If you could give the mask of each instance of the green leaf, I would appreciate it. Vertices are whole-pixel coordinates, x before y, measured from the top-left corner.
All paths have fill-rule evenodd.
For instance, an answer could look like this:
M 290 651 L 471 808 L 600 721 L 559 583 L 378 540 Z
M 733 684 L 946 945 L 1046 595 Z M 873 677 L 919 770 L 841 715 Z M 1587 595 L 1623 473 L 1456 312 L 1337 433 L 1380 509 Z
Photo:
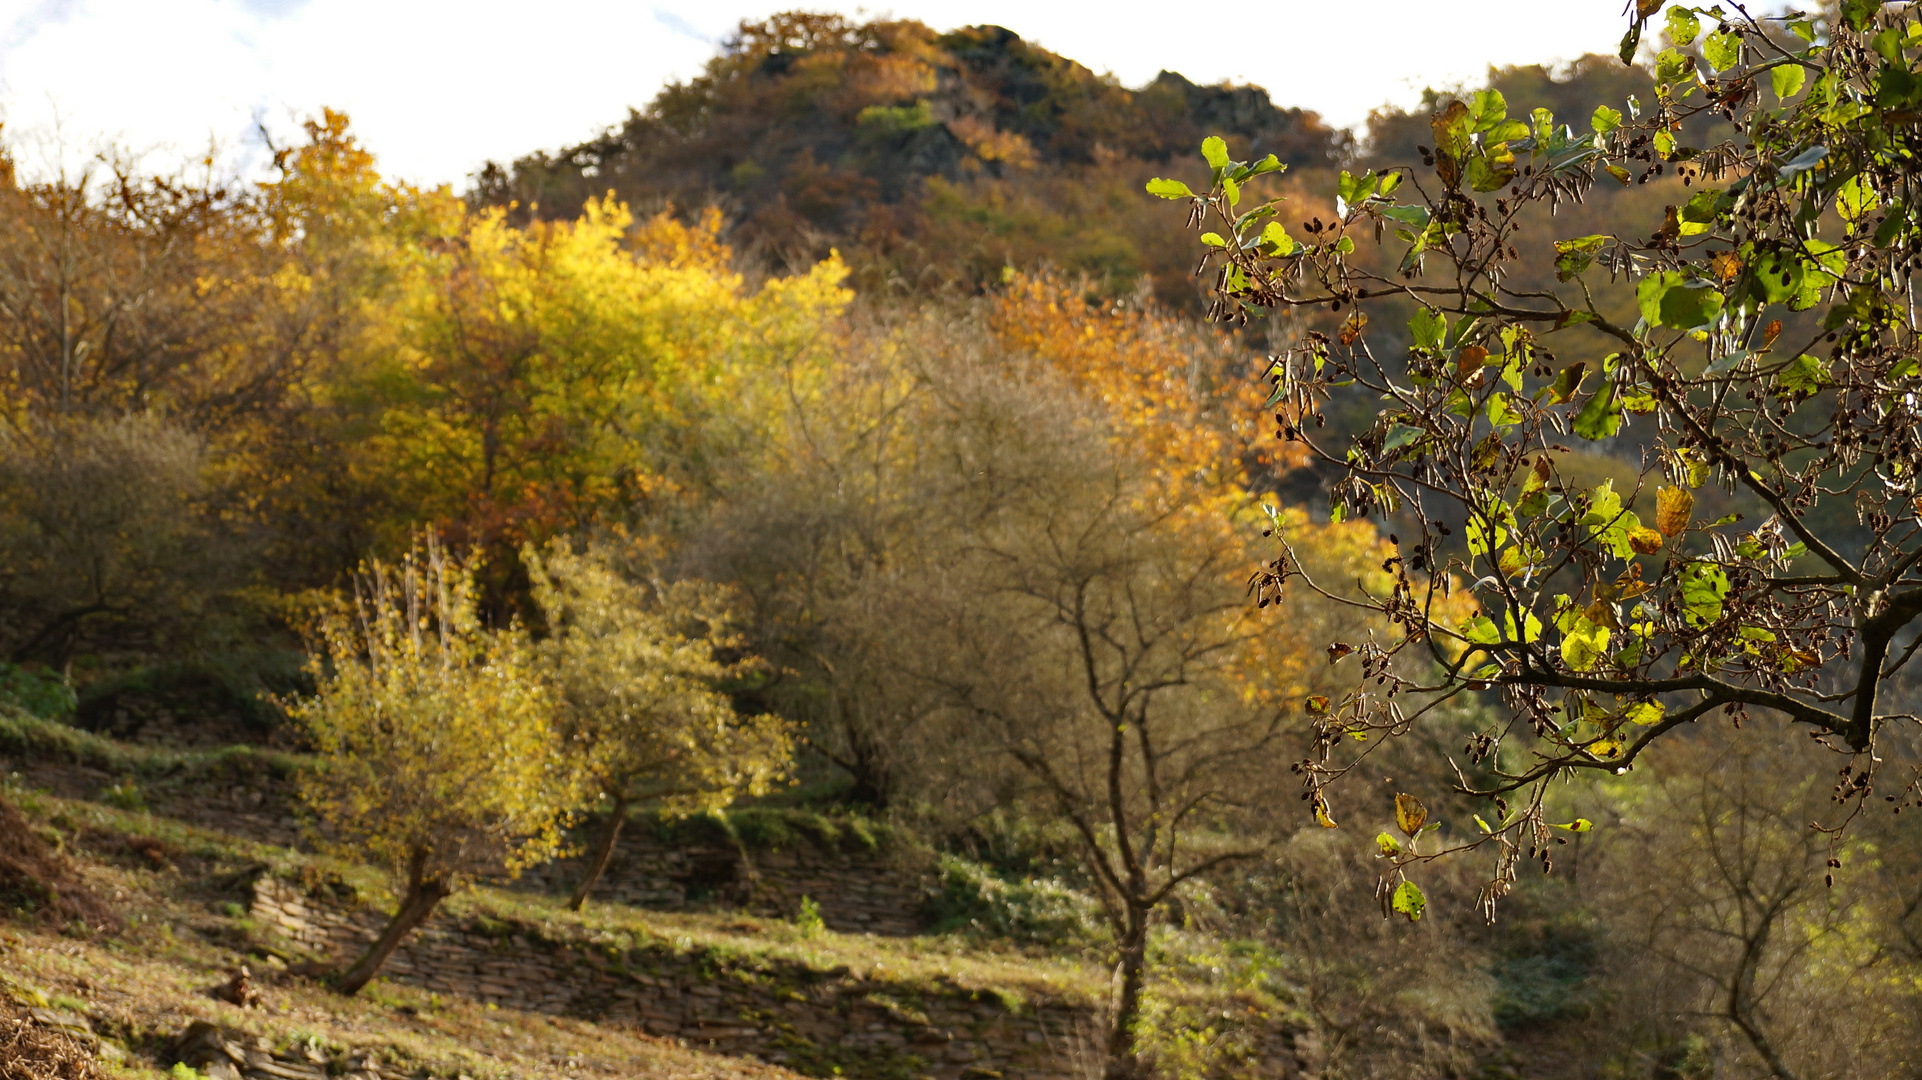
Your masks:
M 1637 20 L 1625 34 L 1621 40 L 1618 50 L 1618 56 L 1624 65 L 1633 65 L 1643 28 L 1642 20 Z
M 1596 624 L 1578 614 L 1563 631 L 1561 655 L 1570 668 L 1577 671 L 1587 671 L 1593 668 L 1606 656 L 1611 633 L 1608 627 Z
M 1797 63 L 1784 63 L 1770 69 L 1770 85 L 1778 100 L 1785 101 L 1801 92 L 1806 82 L 1806 70 Z
M 1486 142 L 1492 145 L 1519 140 L 1529 136 L 1531 130 L 1528 124 L 1520 120 L 1510 118 L 1502 122 L 1486 133 Z
M 1225 247 L 1225 240 L 1217 233 L 1210 231 L 1201 234 L 1200 239 L 1203 244 L 1213 247 Z
M 1690 626 L 1705 626 L 1718 621 L 1722 616 L 1724 608 L 1723 601 L 1730 588 L 1730 581 L 1720 566 L 1709 561 L 1690 562 L 1683 570 L 1681 581 L 1685 617 Z
M 1514 179 L 1516 173 L 1513 168 L 1496 164 L 1487 155 L 1477 154 L 1467 160 L 1466 177 L 1472 190 L 1479 192 L 1490 192 L 1498 190 Z
M 1883 0 L 1842 0 L 1840 11 L 1842 19 L 1851 29 L 1858 31 L 1865 30 L 1883 5 Z
M 1410 922 L 1419 921 L 1425 909 L 1426 899 L 1422 890 L 1411 881 L 1404 880 L 1395 890 L 1390 903 L 1394 912 L 1404 915 Z
M 1425 436 L 1426 432 L 1422 428 L 1399 424 L 1391 427 L 1384 439 L 1382 451 L 1385 456 L 1417 443 Z
M 1580 521 L 1588 528 L 1592 537 L 1618 558 L 1628 559 L 1637 554 L 1632 541 L 1633 535 L 1644 527 L 1636 514 L 1624 510 L 1620 494 L 1614 491 L 1612 479 L 1604 482 L 1590 492 L 1590 508 Z
M 1226 168 L 1230 164 L 1227 152 L 1225 141 L 1217 136 L 1209 136 L 1203 140 L 1201 148 L 1202 155 L 1211 168 L 1218 170 Z
M 1870 44 L 1872 49 L 1891 65 L 1900 64 L 1902 60 L 1902 50 L 1906 35 L 1900 30 L 1894 27 L 1886 27 L 1872 38 Z
M 1585 271 L 1593 262 L 1596 255 L 1609 237 L 1602 233 L 1555 242 L 1558 255 L 1555 263 L 1558 280 L 1567 281 Z
M 1716 221 L 1723 200 L 1723 190 L 1718 188 L 1707 188 L 1698 192 L 1684 204 L 1678 215 L 1680 220 L 1688 223 L 1711 224 Z M 1733 200 L 1726 200 L 1731 206 Z
M 1584 439 L 1597 440 L 1613 437 L 1620 429 L 1624 411 L 1615 385 L 1611 381 L 1593 395 L 1575 419 L 1573 426 L 1575 433 Z
M 1250 177 L 1285 171 L 1288 167 L 1271 153 L 1255 164 L 1249 172 Z
M 1682 53 L 1675 48 L 1664 49 L 1657 57 L 1655 68 L 1657 86 L 1666 86 L 1683 80 L 1689 77 L 1695 68 L 1695 58 Z
M 1879 206 L 1879 196 L 1865 174 L 1858 173 L 1840 186 L 1836 192 L 1836 207 L 1843 217 L 1854 223 Z
M 1154 178 L 1147 182 L 1146 190 L 1149 194 L 1168 199 L 1193 198 L 1194 194 L 1184 182 L 1172 179 Z
M 1709 35 L 1703 42 L 1702 54 L 1716 72 L 1726 71 L 1738 65 L 1741 57 L 1741 41 L 1737 34 L 1716 32 Z
M 1587 369 L 1587 362 L 1578 361 L 1562 368 L 1550 389 L 1552 404 L 1565 404 L 1574 398 L 1584 379 Z
M 1371 169 L 1358 177 L 1343 169 L 1338 182 L 1338 202 L 1341 212 L 1345 212 L 1346 207 L 1359 203 L 1375 193 L 1376 182 L 1375 173 Z
M 1408 323 L 1414 346 L 1434 350 L 1441 349 L 1448 327 L 1447 317 L 1437 310 L 1422 306 L 1411 318 Z
M 1497 427 L 1510 426 L 1522 422 L 1523 416 L 1514 408 L 1506 394 L 1500 392 L 1496 392 L 1490 395 L 1486 405 L 1486 414 L 1491 424 Z
M 1418 227 L 1425 227 L 1430 223 L 1431 215 L 1427 208 L 1422 206 L 1376 206 L 1376 212 L 1386 218 Z
M 1588 818 L 1577 818 L 1571 823 L 1551 823 L 1553 827 L 1576 833 L 1585 833 L 1593 829 L 1593 824 Z
M 1592 129 L 1599 135 L 1604 135 L 1618 127 L 1622 119 L 1622 114 L 1617 110 L 1604 105 L 1596 108 L 1591 119 Z
M 1668 10 L 1666 18 L 1666 32 L 1673 45 L 1680 47 L 1692 44 L 1700 32 L 1700 21 L 1692 10 L 1684 7 L 1675 7 Z
M 1272 249 L 1272 254 L 1279 256 L 1288 256 L 1294 252 L 1296 244 L 1280 223 L 1271 221 L 1265 226 L 1261 237 L 1262 243 Z
M 1709 326 L 1720 315 L 1724 301 L 1723 294 L 1703 282 L 1690 279 L 1679 271 L 1662 271 L 1644 278 L 1637 284 L 1637 299 L 1642 316 L 1649 324 L 1688 330 Z
M 1477 133 L 1488 131 L 1500 124 L 1507 118 L 1507 104 L 1503 95 L 1499 90 L 1490 89 L 1477 92 L 1471 95 L 1468 105 L 1472 131 Z
M 1384 856 L 1391 856 L 1401 853 L 1402 847 L 1400 843 L 1386 831 L 1382 831 L 1375 837 L 1379 853 Z
M 1806 354 L 1801 354 L 1776 376 L 1775 381 L 1778 388 L 1797 394 L 1813 394 L 1829 381 L 1829 375 L 1826 368 L 1819 360 Z

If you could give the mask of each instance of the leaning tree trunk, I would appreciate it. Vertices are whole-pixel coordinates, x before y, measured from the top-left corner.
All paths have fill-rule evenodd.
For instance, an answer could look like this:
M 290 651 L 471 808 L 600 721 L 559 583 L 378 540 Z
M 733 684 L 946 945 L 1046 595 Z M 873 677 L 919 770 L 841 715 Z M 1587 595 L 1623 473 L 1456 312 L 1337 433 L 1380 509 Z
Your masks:
M 338 979 L 337 988 L 342 995 L 353 996 L 374 977 L 391 954 L 406 938 L 409 933 L 426 921 L 438 903 L 452 893 L 451 882 L 446 877 L 426 878 L 422 872 L 424 853 L 417 853 L 411 866 L 407 891 L 401 903 L 380 936 L 360 958 Z
M 612 793 L 614 804 L 613 813 L 597 842 L 587 869 L 569 901 L 568 908 L 574 911 L 581 910 L 589 894 L 604 872 L 616 847 L 619 835 L 626 821 L 631 799 L 625 789 Z
M 1118 973 L 1120 980 L 1109 1039 L 1105 1080 L 1133 1080 L 1141 1074 L 1136 1045 L 1136 1028 L 1139 1020 L 1144 986 L 1150 912 L 1130 905 L 1127 912 L 1127 922 L 1119 937 Z

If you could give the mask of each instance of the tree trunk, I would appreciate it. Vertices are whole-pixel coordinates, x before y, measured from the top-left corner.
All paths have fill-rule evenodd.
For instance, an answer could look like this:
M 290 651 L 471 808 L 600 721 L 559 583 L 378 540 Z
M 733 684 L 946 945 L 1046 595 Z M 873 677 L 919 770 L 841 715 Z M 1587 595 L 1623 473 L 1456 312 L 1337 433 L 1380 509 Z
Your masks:
M 569 910 L 578 911 L 582 909 L 589 894 L 604 872 L 616 847 L 618 837 L 626 821 L 630 802 L 628 794 L 623 790 L 613 795 L 614 803 L 613 813 L 596 844 L 590 863 L 568 903 Z
M 391 954 L 415 928 L 425 922 L 439 902 L 452 892 L 450 884 L 445 878 L 423 879 L 418 866 L 423 860 L 417 856 L 406 895 L 381 935 L 349 970 L 340 977 L 337 988 L 342 995 L 353 996 L 373 978 Z
M 1141 999 L 1144 986 L 1149 923 L 1149 912 L 1131 905 L 1127 913 L 1128 921 L 1119 942 L 1118 971 L 1121 981 L 1117 995 L 1108 1045 L 1108 1060 L 1105 1071 L 1105 1080 L 1132 1080 L 1139 1076 L 1139 1063 L 1136 1053 L 1136 1028 L 1141 1008 Z

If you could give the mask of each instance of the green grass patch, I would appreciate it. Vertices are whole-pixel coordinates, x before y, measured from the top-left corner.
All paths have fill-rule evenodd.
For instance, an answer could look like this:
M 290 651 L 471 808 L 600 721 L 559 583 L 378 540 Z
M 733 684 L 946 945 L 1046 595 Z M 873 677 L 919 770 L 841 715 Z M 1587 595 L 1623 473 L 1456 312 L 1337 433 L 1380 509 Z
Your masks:
M 307 756 L 246 746 L 234 746 L 202 751 L 183 751 L 132 745 L 35 715 L 0 701 L 0 751 L 23 758 L 80 764 L 120 776 L 165 777 L 171 780 L 246 779 L 264 774 L 278 780 L 289 779 L 314 760 Z

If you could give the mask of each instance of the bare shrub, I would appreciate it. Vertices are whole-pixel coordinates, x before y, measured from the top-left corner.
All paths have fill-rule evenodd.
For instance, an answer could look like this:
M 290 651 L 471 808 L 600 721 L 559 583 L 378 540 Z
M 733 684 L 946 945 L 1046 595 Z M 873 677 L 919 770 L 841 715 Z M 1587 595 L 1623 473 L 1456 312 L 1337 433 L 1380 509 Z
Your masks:
M 36 423 L 0 433 L 0 575 L 0 599 L 12 616 L 0 631 L 0 645 L 15 662 L 36 658 L 58 665 L 84 647 L 107 641 L 140 643 L 183 632 L 199 617 L 222 569 L 196 505 L 205 485 L 206 454 L 199 438 L 151 413 L 108 419 Z

